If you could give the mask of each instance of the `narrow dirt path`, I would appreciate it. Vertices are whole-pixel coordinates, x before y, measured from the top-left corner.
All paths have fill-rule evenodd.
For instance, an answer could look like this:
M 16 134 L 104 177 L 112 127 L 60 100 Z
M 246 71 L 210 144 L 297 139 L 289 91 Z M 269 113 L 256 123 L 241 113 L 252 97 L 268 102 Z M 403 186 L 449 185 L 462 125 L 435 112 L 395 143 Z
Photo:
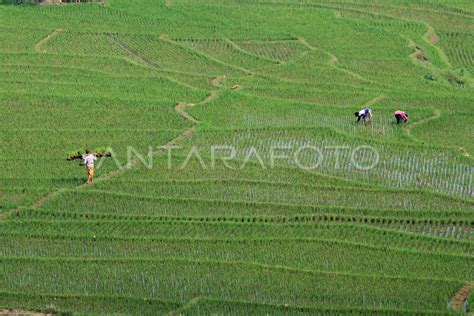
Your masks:
M 209 84 L 213 87 L 218 88 L 225 88 L 226 84 L 226 77 L 224 76 L 214 76 L 209 80 Z
M 201 105 L 204 104 L 214 101 L 218 96 L 218 92 L 217 91 L 213 91 L 208 94 L 208 95 L 203 101 L 199 103 L 197 103 Z
M 48 35 L 37 42 L 34 46 L 34 50 L 37 52 L 44 52 L 42 49 L 45 44 L 49 41 L 56 37 L 62 32 L 63 32 L 63 29 L 55 29 L 52 33 L 48 34 Z
M 405 130 L 406 133 L 409 138 L 418 143 L 423 142 L 423 140 L 417 138 L 412 135 L 412 129 L 415 125 L 419 125 L 427 123 L 427 122 L 439 119 L 441 116 L 441 112 L 439 109 L 435 109 L 433 115 L 431 116 L 415 122 L 411 122 L 409 126 Z M 458 146 L 447 145 L 447 147 L 455 150 L 462 153 L 465 157 L 472 159 L 471 155 L 470 154 L 464 147 Z
M 465 304 L 469 295 L 474 287 L 474 282 L 466 282 L 457 292 L 452 298 L 450 301 L 450 305 L 452 310 L 460 312 L 465 312 Z
M 417 143 L 421 143 L 424 141 L 422 140 L 417 138 L 412 135 L 412 128 L 417 125 L 421 125 L 433 120 L 439 119 L 441 115 L 441 111 L 437 109 L 435 109 L 433 115 L 431 116 L 415 122 L 412 121 L 406 129 L 404 129 L 405 132 L 408 137 L 413 141 Z
M 160 147 L 157 151 L 153 152 L 153 155 L 157 155 L 162 153 L 180 144 L 191 136 L 195 131 L 195 123 L 193 126 L 187 129 L 181 134 L 164 145 Z M 108 180 L 121 174 L 130 169 L 141 161 L 139 158 L 136 158 L 130 162 L 130 164 L 125 167 L 120 168 L 110 172 L 95 179 L 94 182 L 100 182 Z M 42 197 L 29 206 L 29 208 L 40 208 L 46 204 L 51 200 L 67 190 L 62 188 L 55 191 L 51 192 L 47 195 Z M 18 208 L 6 213 L 0 214 L 0 221 L 5 219 L 16 214 L 25 207 L 20 207 Z M 84 188 L 89 185 L 85 183 L 73 188 L 76 189 L 80 189 Z
M 178 74 L 187 75 L 197 75 L 195 74 L 189 73 L 170 70 L 161 67 L 137 51 L 127 45 L 123 42 L 114 34 L 108 32 L 107 37 L 111 43 L 115 45 L 125 53 L 128 57 L 127 59 L 139 64 L 147 67 L 151 69 L 160 71 L 160 75 L 171 81 L 190 89 L 197 89 L 195 87 L 183 82 L 165 75 L 164 76 L 163 72 L 170 72 Z
M 466 157 L 470 157 L 470 155 L 468 151 L 463 147 L 458 147 L 457 150 L 462 153 L 464 153 L 462 154 Z
M 408 42 L 408 47 L 414 51 L 409 56 L 409 57 L 412 61 L 415 64 L 423 67 L 430 70 L 438 70 L 433 66 L 432 66 L 428 59 L 424 59 L 426 58 L 423 53 L 423 52 L 419 46 L 411 39 L 404 36 L 401 37 L 405 38 Z
M 193 298 L 183 305 L 178 308 L 178 309 L 170 311 L 166 314 L 168 316 L 183 315 L 184 312 L 196 305 L 200 302 L 201 298 L 200 297 L 197 297 Z
M 448 67 L 452 68 L 452 66 L 445 52 L 438 46 L 435 44 L 438 42 L 439 38 L 435 31 L 435 29 L 429 24 L 425 22 L 426 28 L 427 26 L 427 31 L 423 34 L 423 38 L 427 44 L 434 48 L 438 54 L 440 58 L 445 64 Z
M 250 56 L 273 63 L 278 62 L 282 63 L 284 62 L 276 59 L 267 58 L 263 56 L 255 54 L 246 50 L 239 45 L 235 42 L 230 39 L 231 38 L 227 38 L 226 37 L 225 42 L 229 44 L 236 50 L 242 53 L 243 54 Z M 257 43 L 259 42 L 264 43 L 263 41 L 252 41 Z M 269 41 L 266 43 L 271 43 L 275 41 Z
M 198 122 L 195 118 L 186 112 L 187 107 L 188 109 L 188 104 L 182 103 L 177 103 L 174 109 L 174 110 L 178 113 L 185 119 L 189 121 L 193 122 L 193 124 L 197 124 Z
M 176 138 L 173 139 L 164 145 L 159 148 L 158 150 L 153 152 L 153 156 L 163 153 L 172 148 L 177 146 L 192 136 L 195 131 L 195 126 L 188 128 L 181 134 Z M 135 158 L 126 166 L 108 173 L 102 176 L 97 178 L 94 182 L 100 182 L 108 180 L 121 174 L 134 167 L 140 162 L 140 158 Z M 85 183 L 75 188 L 80 189 L 84 188 L 89 185 Z M 44 204 L 50 200 L 54 196 L 50 196 L 49 199 L 44 199 L 46 200 Z
M 180 135 L 170 141 L 153 153 L 153 155 L 158 155 L 180 144 L 191 136 L 196 131 L 196 126 L 199 122 L 187 112 L 188 104 L 177 103 L 173 110 L 186 120 L 191 122 L 192 126 L 188 128 Z M 147 59 L 143 56 L 126 45 L 113 35 L 110 33 L 106 35 L 111 41 L 129 55 L 132 59 L 153 69 L 158 69 L 157 65 Z M 122 173 L 131 168 L 140 162 L 140 158 L 136 158 L 126 167 L 115 170 L 95 179 L 95 182 L 108 180 Z M 42 197 L 29 206 L 32 208 L 39 208 L 43 206 L 51 200 L 65 191 L 65 189 L 61 188 Z M 204 104 L 212 101 L 218 97 L 218 91 L 211 91 L 202 101 L 196 104 Z M 35 46 L 41 47 L 46 42 L 55 36 L 57 36 L 62 30 L 58 29 L 43 39 L 38 42 Z M 19 211 L 25 207 L 19 207 L 8 212 L 0 214 L 0 221 L 5 219 L 19 212 Z M 80 189 L 85 187 L 88 185 L 84 183 L 76 187 L 75 189 Z
M 172 148 L 177 146 L 192 136 L 196 130 L 196 127 L 199 121 L 188 113 L 187 112 L 188 105 L 181 103 L 177 103 L 174 107 L 174 111 L 180 115 L 184 119 L 191 122 L 192 126 L 188 128 L 181 134 L 164 145 L 160 147 L 155 151 L 153 153 L 154 156 L 161 154 Z M 100 182 L 108 180 L 121 174 L 132 168 L 140 162 L 140 158 L 134 158 L 127 166 L 110 172 L 96 179 L 95 182 Z M 218 97 L 218 93 L 214 91 L 207 95 L 201 102 L 197 103 L 199 105 L 207 103 L 213 100 Z M 43 205 L 47 202 L 53 197 L 62 192 L 56 190 L 56 194 L 53 196 L 50 195 L 49 198 L 45 198 L 42 204 Z M 85 183 L 75 188 L 78 189 L 84 188 L 89 185 Z
M 396 19 L 405 22 L 412 22 L 421 23 L 425 25 L 427 29 L 425 33 L 422 35 L 423 39 L 426 43 L 434 48 L 438 54 L 440 58 L 448 67 L 452 67 L 452 66 L 446 54 L 440 47 L 436 45 L 439 39 L 434 28 L 429 24 L 422 19 L 416 19 L 404 17 L 404 16 L 388 14 L 387 13 L 375 11 L 363 9 L 346 8 L 346 10 L 352 11 L 358 13 L 370 13 L 370 14 L 391 19 Z M 341 17 L 340 8 L 336 6 L 328 4 L 319 3 L 318 6 L 319 6 L 334 10 L 334 13 L 337 18 Z M 431 11 L 440 12 L 444 12 L 442 11 L 428 9 Z M 415 9 L 419 11 L 421 9 Z M 403 34 L 401 35 L 406 38 Z
M 411 122 L 409 126 L 405 130 L 408 136 L 412 139 L 418 142 L 420 142 L 422 141 L 418 139 L 413 136 L 412 137 L 411 131 L 414 126 L 417 125 L 425 124 L 426 123 L 433 120 L 439 119 L 441 115 L 441 111 L 439 109 L 435 109 L 433 115 L 431 116 L 415 122 Z
M 237 70 L 241 72 L 246 75 L 253 76 L 256 74 L 252 71 L 243 67 L 234 64 L 228 63 L 219 59 L 213 57 L 196 49 L 189 47 L 171 39 L 166 35 L 162 35 L 161 34 L 160 39 L 168 43 L 181 48 L 183 49 L 191 52 L 208 60 L 226 67 L 232 68 Z
M 339 71 L 343 72 L 357 78 L 362 81 L 368 82 L 372 82 L 369 79 L 365 78 L 358 74 L 349 70 L 342 68 L 341 69 L 338 65 L 338 61 L 337 56 L 334 55 L 327 51 L 326 50 L 315 47 L 308 43 L 305 38 L 301 37 L 297 39 L 299 40 L 298 41 L 309 49 L 315 51 L 320 51 L 327 55 L 328 55 L 329 59 L 328 61 L 328 65 Z
M 151 68 L 156 69 L 158 68 L 158 66 L 133 49 L 128 46 L 119 39 L 118 37 L 111 33 L 107 33 L 107 37 L 111 43 L 115 45 L 123 51 L 134 61 L 140 64 L 145 65 Z
M 427 70 L 436 77 L 439 82 L 447 86 L 451 86 L 451 84 L 444 78 L 443 74 L 443 70 L 435 66 L 425 54 L 421 47 L 411 39 L 401 34 L 401 37 L 408 41 L 408 47 L 414 51 L 408 56 L 411 61 L 414 65 L 422 67 Z
M 118 38 L 116 34 L 110 33 L 106 33 L 108 41 L 113 44 L 120 49 L 127 55 L 127 59 L 139 64 L 150 68 L 155 70 L 159 70 L 163 72 L 170 72 L 178 74 L 187 75 L 202 75 L 202 74 L 180 71 L 173 70 L 167 69 L 162 67 L 145 56 L 136 50 L 132 48 Z M 182 82 L 178 82 L 181 84 L 191 88 L 195 88 L 188 85 Z M 162 35 L 160 38 L 161 40 L 165 40 L 167 37 Z M 177 80 L 172 79 L 166 76 L 165 77 L 172 81 L 177 82 Z M 163 73 L 160 74 L 164 77 Z M 168 41 L 172 42 L 171 40 Z
M 365 107 L 369 107 L 375 104 L 384 99 L 385 99 L 385 96 L 384 95 L 380 95 L 376 97 L 367 101 L 363 106 Z
M 200 122 L 186 111 L 189 105 L 181 103 L 177 103 L 173 110 L 186 120 L 192 123 L 192 126 L 187 129 L 177 137 L 171 140 L 157 150 L 153 152 L 153 155 L 158 155 L 163 153 L 172 148 L 177 146 L 191 137 L 196 130 L 196 126 Z M 135 166 L 140 162 L 140 158 L 135 158 L 125 167 L 117 169 L 95 179 L 95 182 L 100 182 L 108 180 L 121 174 Z M 29 206 L 29 208 L 39 208 L 43 206 L 52 199 L 58 196 L 67 189 L 61 188 L 42 197 Z M 200 102 L 197 105 L 205 104 L 214 101 L 218 96 L 218 91 L 212 91 Z M 8 212 L 0 214 L 0 221 L 7 219 L 8 217 L 16 214 L 25 207 L 19 207 Z M 87 187 L 89 185 L 85 183 L 73 188 L 77 190 Z
M 30 206 L 33 208 L 39 208 L 48 202 L 48 201 L 62 193 L 65 190 L 63 189 L 59 189 L 55 191 L 54 191 L 47 195 L 41 198 L 35 202 Z

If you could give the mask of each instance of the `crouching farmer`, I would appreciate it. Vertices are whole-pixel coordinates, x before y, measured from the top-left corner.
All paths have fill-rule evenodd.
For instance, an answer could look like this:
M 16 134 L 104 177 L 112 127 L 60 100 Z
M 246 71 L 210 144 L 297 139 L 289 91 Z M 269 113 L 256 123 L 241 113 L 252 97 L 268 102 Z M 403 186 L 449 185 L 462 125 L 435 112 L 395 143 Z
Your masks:
M 87 184 L 88 184 L 92 183 L 93 179 L 94 171 L 94 163 L 97 159 L 93 154 L 92 155 L 88 149 L 87 151 L 86 149 L 85 154 L 83 157 L 83 164 L 87 166 Z
M 395 119 L 396 117 L 397 124 L 400 124 L 401 122 L 405 122 L 404 123 L 408 121 L 408 115 L 404 112 L 400 110 L 398 110 L 394 112 Z
M 366 123 L 371 122 L 373 117 L 372 110 L 368 108 L 366 108 L 362 110 L 354 113 L 357 119 L 356 123 L 360 123 L 359 122 L 362 118 L 365 122 Z

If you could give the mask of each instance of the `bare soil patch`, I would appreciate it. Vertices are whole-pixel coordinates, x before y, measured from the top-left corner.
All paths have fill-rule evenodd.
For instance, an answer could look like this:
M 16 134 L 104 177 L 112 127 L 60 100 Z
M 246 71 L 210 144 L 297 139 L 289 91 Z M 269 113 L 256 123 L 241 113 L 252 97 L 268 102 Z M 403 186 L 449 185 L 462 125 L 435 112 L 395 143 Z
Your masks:
M 46 45 L 46 43 L 59 35 L 59 34 L 64 31 L 61 29 L 56 29 L 51 33 L 49 34 L 45 37 L 40 40 L 34 45 L 34 49 L 38 52 L 45 52 L 41 49 Z
M 431 43 L 433 44 L 437 44 L 439 40 L 439 38 L 436 34 L 432 34 L 430 38 Z
M 225 88 L 225 78 L 222 76 L 214 76 L 216 77 L 212 77 L 209 82 L 211 86 L 221 88 Z
M 468 297 L 471 291 L 474 286 L 474 282 L 466 282 L 463 287 L 462 286 L 451 300 L 451 308 L 456 311 L 464 311 L 464 307 Z
M 470 155 L 464 147 L 458 147 L 458 151 L 460 151 L 465 157 L 469 157 Z

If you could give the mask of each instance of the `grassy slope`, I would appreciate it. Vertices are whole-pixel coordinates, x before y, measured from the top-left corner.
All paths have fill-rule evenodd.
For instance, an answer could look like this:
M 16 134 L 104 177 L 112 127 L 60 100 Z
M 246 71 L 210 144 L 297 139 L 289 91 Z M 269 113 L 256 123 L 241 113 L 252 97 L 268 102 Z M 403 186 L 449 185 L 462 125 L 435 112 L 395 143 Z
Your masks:
M 140 1 L 110 0 L 110 5 L 0 6 L 0 106 L 2 113 L 1 233 L 0 306 L 96 313 L 127 313 L 154 314 L 172 311 L 188 313 L 240 311 L 244 313 L 347 313 L 446 312 L 447 302 L 464 281 L 472 280 L 472 158 L 464 156 L 472 153 L 472 61 L 467 44 L 472 36 L 473 9 L 469 2 L 343 1 L 208 1 Z M 84 170 L 64 159 L 65 152 L 81 147 L 111 146 L 122 164 L 126 159 L 128 145 L 143 153 L 166 143 L 193 125 L 173 110 L 174 103 L 196 104 L 185 109 L 200 122 L 191 138 L 179 145 L 173 168 L 167 171 L 165 158 L 156 160 L 152 171 L 139 166 L 86 188 L 80 186 Z M 328 150 L 324 166 L 314 171 L 295 170 L 294 161 L 278 161 L 272 168 L 262 169 L 254 158 L 244 169 L 239 169 L 248 147 L 255 146 L 268 164 L 270 146 L 308 144 L 319 145 L 372 145 L 380 153 L 380 163 L 373 172 L 356 172 L 347 165 L 348 155 L 342 155 L 342 168 L 336 167 L 334 153 Z M 212 170 L 210 145 L 239 145 L 234 169 L 224 168 L 221 162 Z M 376 121 L 369 127 L 353 125 L 351 113 L 367 104 L 376 112 Z M 183 170 L 179 167 L 191 145 L 199 148 L 208 169 L 204 169 L 193 159 Z M 390 113 L 397 107 L 408 110 L 413 126 L 394 126 Z M 108 160 L 97 172 L 99 180 L 117 167 Z M 56 189 L 61 192 L 38 204 L 34 202 Z M 425 74 L 433 73 L 437 81 L 426 81 Z M 307 154 L 303 161 L 310 164 L 316 158 Z M 421 54 L 427 58 L 421 62 L 413 53 Z M 211 93 L 216 97 L 200 104 Z M 464 89 L 452 80 L 464 81 Z

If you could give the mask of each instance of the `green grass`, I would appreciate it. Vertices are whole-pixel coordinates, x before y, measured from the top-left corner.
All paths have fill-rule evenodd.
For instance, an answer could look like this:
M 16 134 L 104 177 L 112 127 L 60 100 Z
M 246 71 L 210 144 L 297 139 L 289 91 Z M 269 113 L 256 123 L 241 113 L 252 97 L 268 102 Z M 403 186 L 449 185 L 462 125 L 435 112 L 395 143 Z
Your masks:
M 370 307 L 383 306 L 397 308 L 441 309 L 445 306 L 445 302 L 462 283 L 458 281 L 417 278 L 380 277 L 375 275 L 366 276 L 341 273 L 330 273 L 244 262 L 222 262 L 218 260 L 206 260 L 177 258 L 169 257 L 165 259 L 77 259 L 73 258 L 47 259 L 5 257 L 2 264 L 7 283 L 5 290 L 12 290 L 11 285 L 16 284 L 14 288 L 22 292 L 29 291 L 43 291 L 53 294 L 90 294 L 95 295 L 102 293 L 112 296 L 122 296 L 157 297 L 167 300 L 173 300 L 184 303 L 195 297 L 204 296 L 280 304 L 291 302 L 296 305 L 326 304 L 330 306 L 338 306 L 349 303 L 356 307 Z M 29 273 L 25 275 L 16 268 L 19 264 Z M 349 299 L 345 294 L 349 290 L 353 294 Z M 303 287 L 307 289 L 303 294 L 297 290 Z M 396 298 L 390 294 L 394 291 L 400 294 Z
M 472 280 L 474 207 L 473 182 L 473 67 L 472 44 L 474 7 L 470 1 L 343 0 L 339 1 L 301 0 L 108 0 L 108 4 L 28 5 L 0 5 L 0 140 L 0 307 L 80 315 L 155 315 L 166 314 L 199 315 L 347 315 L 452 314 L 449 301 L 464 283 Z M 66 154 L 76 149 L 111 148 L 114 158 L 105 158 L 96 168 L 95 183 L 84 187 L 86 172 L 78 161 L 66 161 Z M 354 112 L 368 106 L 375 112 L 372 125 L 355 124 Z M 297 151 L 302 145 L 321 149 L 322 163 L 310 171 L 298 167 L 298 163 L 309 166 L 320 160 L 317 151 Z M 395 125 L 394 110 L 406 110 L 410 119 L 407 124 Z M 130 154 L 137 160 L 126 169 L 121 169 Z M 152 161 L 148 167 L 137 158 L 137 153 Z M 228 161 L 229 147 L 235 146 L 235 159 Z M 170 157 L 159 146 L 174 146 Z M 369 146 L 374 150 L 355 152 L 358 146 Z M 375 168 L 363 170 L 376 160 Z M 470 295 L 467 310 L 473 309 Z M 340 152 L 332 146 L 345 146 Z

